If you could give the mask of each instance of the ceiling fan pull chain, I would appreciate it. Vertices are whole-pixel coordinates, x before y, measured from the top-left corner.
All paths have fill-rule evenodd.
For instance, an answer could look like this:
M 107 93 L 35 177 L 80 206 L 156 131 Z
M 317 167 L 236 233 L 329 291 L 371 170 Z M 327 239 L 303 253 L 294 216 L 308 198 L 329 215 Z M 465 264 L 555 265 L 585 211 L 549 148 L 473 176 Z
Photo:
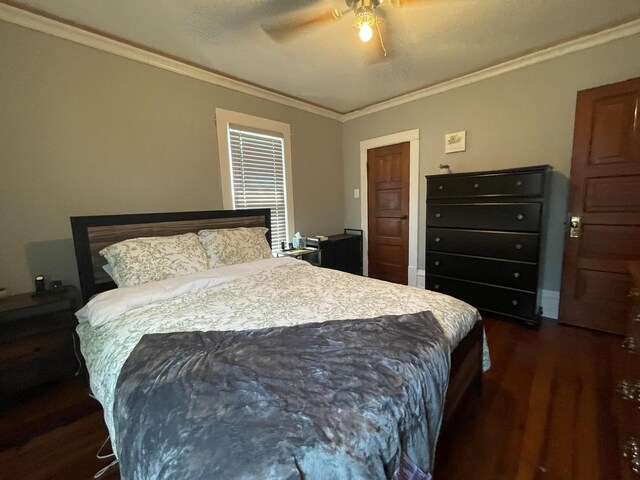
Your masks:
M 388 56 L 387 55 L 387 52 L 385 47 L 379 27 L 379 23 L 377 19 L 376 18 L 376 23 L 375 21 L 376 26 L 380 41 L 380 43 L 384 53 L 384 57 Z

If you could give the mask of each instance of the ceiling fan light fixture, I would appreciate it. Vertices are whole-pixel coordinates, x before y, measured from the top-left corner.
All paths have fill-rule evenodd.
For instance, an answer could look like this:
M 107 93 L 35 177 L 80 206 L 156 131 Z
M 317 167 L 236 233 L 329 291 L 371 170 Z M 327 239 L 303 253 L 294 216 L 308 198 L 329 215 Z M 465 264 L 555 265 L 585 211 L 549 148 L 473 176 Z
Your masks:
M 360 6 L 355 12 L 355 17 L 356 17 L 354 25 L 359 31 L 359 37 L 361 41 L 366 42 L 370 41 L 373 35 L 373 31 L 372 27 L 375 23 L 376 19 L 375 14 L 373 10 L 370 6 Z
M 366 23 L 363 23 L 359 30 L 359 37 L 361 41 L 366 43 L 366 42 L 370 41 L 373 35 L 373 31 L 370 25 Z

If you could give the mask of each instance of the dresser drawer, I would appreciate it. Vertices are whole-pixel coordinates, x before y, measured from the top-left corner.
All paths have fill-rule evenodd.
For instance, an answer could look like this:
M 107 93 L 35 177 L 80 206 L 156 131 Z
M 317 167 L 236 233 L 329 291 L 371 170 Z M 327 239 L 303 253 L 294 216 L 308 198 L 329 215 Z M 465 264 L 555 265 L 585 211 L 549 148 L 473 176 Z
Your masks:
M 496 258 L 521 261 L 536 262 L 538 257 L 540 239 L 538 234 L 525 233 L 493 232 L 470 230 L 435 228 L 427 228 L 427 250 L 430 251 Z
M 426 273 L 434 275 L 451 277 L 513 288 L 535 292 L 537 287 L 537 277 L 538 265 L 536 264 L 452 255 L 427 252 Z
M 541 172 L 498 175 L 429 178 L 427 194 L 428 198 L 448 198 L 481 197 L 528 196 L 539 196 L 543 194 L 545 173 Z
M 540 225 L 542 205 L 538 203 L 522 203 L 494 204 L 432 204 L 427 207 L 427 226 L 458 228 L 513 231 L 534 232 L 539 230 Z
M 505 315 L 528 319 L 535 322 L 536 297 L 535 293 L 528 293 L 499 287 L 483 285 L 431 275 L 426 275 L 426 288 L 458 298 L 481 310 L 485 310 Z

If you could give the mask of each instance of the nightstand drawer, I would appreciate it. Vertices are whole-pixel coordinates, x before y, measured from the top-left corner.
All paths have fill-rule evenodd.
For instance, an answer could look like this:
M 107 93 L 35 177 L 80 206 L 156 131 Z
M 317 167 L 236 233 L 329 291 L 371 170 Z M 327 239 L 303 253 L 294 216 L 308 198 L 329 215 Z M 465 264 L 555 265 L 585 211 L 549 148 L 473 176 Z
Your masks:
M 535 292 L 537 285 L 538 264 L 461 256 L 427 252 L 426 274 L 450 277 L 524 290 Z
M 73 376 L 78 370 L 80 365 L 75 355 L 73 334 L 72 330 L 63 329 L 56 331 L 24 338 L 19 342 L 4 345 L 0 352 L 0 392 L 4 394 L 13 393 L 37 385 L 62 378 Z
M 19 339 L 58 330 L 62 328 L 74 329 L 77 324 L 76 316 L 70 311 L 57 311 L 50 314 L 33 316 L 26 321 L 22 320 L 18 321 L 13 321 L 4 323 L 0 332 L 0 345 L 4 343 L 13 342 Z
M 437 227 L 516 231 L 527 232 L 534 232 L 539 230 L 541 217 L 542 205 L 538 203 L 512 203 L 510 204 L 439 204 L 429 205 L 427 209 L 427 225 Z
M 500 232 L 492 232 L 472 230 L 434 228 L 429 227 L 427 231 L 427 250 L 431 251 L 514 260 L 536 262 L 538 258 L 539 234 Z
M 4 368 L 4 366 L 11 363 L 51 358 L 52 361 L 65 351 L 73 351 L 73 340 L 72 336 L 74 334 L 72 329 L 59 329 L 54 331 L 22 338 L 19 342 L 13 342 L 3 345 L 0 351 L 0 368 Z
M 493 197 L 508 196 L 535 196 L 542 195 L 544 188 L 544 173 L 540 172 L 533 173 L 498 175 L 449 177 L 429 179 L 427 194 L 428 198 L 459 198 L 483 196 Z
M 534 320 L 535 318 L 536 298 L 535 294 L 508 289 L 430 275 L 426 276 L 426 288 L 460 299 L 481 310 L 485 310 L 505 315 Z

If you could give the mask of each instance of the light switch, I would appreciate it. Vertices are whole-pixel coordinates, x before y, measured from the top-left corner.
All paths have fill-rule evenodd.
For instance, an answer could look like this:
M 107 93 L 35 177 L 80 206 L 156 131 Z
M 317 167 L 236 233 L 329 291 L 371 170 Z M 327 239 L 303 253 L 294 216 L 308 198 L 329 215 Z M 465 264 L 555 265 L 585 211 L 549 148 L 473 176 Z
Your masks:
M 360 190 L 358 189 L 354 189 L 354 190 L 353 194 L 355 199 L 360 198 Z

